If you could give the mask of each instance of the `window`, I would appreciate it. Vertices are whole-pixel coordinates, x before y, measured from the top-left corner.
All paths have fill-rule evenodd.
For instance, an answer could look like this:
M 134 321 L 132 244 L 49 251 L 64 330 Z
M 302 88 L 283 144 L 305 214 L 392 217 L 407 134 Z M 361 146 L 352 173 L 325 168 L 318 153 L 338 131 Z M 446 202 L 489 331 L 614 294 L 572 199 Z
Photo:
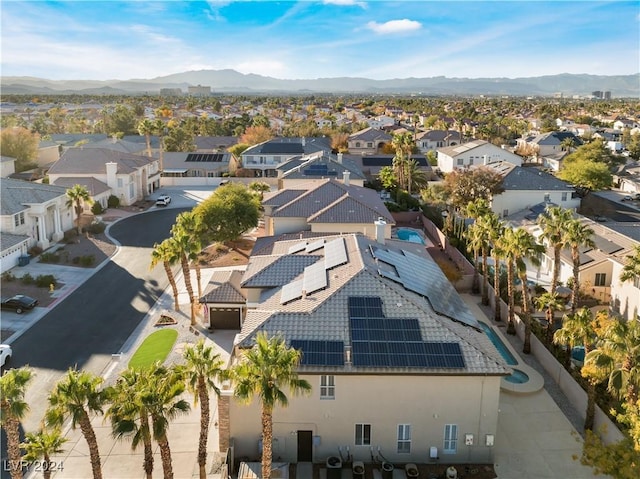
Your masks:
M 123 180 L 122 178 L 118 178 L 117 180 L 117 184 L 118 188 L 122 188 L 123 186 Z
M 400 454 L 409 454 L 411 451 L 411 424 L 399 424 L 397 434 L 397 452 Z
M 17 227 L 24 224 L 25 222 L 24 212 L 21 212 L 15 215 L 14 216 L 14 223 L 15 227 Z
M 355 445 L 371 445 L 371 424 L 355 424 Z
M 505 218 L 509 215 L 509 211 L 508 209 L 504 209 L 503 212 L 503 218 Z
M 561 195 L 561 201 L 567 201 L 567 192 L 563 192 Z
M 456 454 L 457 450 L 457 425 L 453 424 L 445 424 L 444 434 L 443 453 L 448 454 Z
M 473 165 L 474 163 L 474 159 L 472 158 L 470 158 L 469 163 L 469 165 Z
M 596 273 L 595 275 L 595 279 L 594 286 L 605 286 L 606 284 L 606 273 Z
M 464 165 L 464 159 L 462 158 L 458 158 L 457 161 L 457 165 L 460 166 Z
M 373 148 L 373 144 L 372 142 L 368 142 L 367 145 L 368 148 Z
M 355 143 L 356 148 L 360 148 L 361 144 L 360 142 L 356 142 L 356 145 Z
M 545 193 L 544 198 L 544 202 L 547 203 L 551 201 L 550 196 L 550 194 L 549 193 Z
M 134 198 L 134 185 L 135 184 L 131 183 L 129 185 L 129 198 L 132 199 Z
M 335 379 L 333 375 L 320 375 L 320 399 L 335 399 Z

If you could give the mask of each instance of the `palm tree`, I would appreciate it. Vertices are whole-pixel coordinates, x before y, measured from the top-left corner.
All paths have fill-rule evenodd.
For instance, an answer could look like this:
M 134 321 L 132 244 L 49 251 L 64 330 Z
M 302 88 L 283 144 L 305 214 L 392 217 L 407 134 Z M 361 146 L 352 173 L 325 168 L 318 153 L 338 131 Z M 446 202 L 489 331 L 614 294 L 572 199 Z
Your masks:
M 42 460 L 44 464 L 42 468 L 44 479 L 50 479 L 53 471 L 55 463 L 51 461 L 51 455 L 59 454 L 64 451 L 63 445 L 69 440 L 62 435 L 60 428 L 56 428 L 50 431 L 41 429 L 35 433 L 27 433 L 25 441 L 20 445 L 26 452 L 24 459 L 29 462 Z
M 567 151 L 569 154 L 575 146 L 575 139 L 571 137 L 567 137 L 561 141 L 560 145 L 562 149 L 562 151 Z
M 492 254 L 494 261 L 494 320 L 498 322 L 501 321 L 500 288 L 500 261 L 504 254 L 501 248 L 501 239 L 504 235 L 505 227 L 496 215 L 490 216 L 487 222 L 487 228 L 490 228 L 490 239 L 492 246 Z
M 411 159 L 406 162 L 405 167 L 405 175 L 407 179 L 407 183 L 408 193 L 410 194 L 414 191 L 419 191 L 424 188 L 428 185 L 428 179 L 425 173 L 421 168 L 417 160 Z
M 21 421 L 29 410 L 29 406 L 25 400 L 25 395 L 27 386 L 32 378 L 32 373 L 30 369 L 24 367 L 17 369 L 11 369 L 4 373 L 0 378 L 0 426 L 5 430 L 7 438 L 7 449 L 9 460 L 9 470 L 12 479 L 20 479 L 23 477 L 20 462 L 21 457 L 19 428 Z
M 514 258 L 515 264 L 522 287 L 522 318 L 525 326 L 523 350 L 523 353 L 530 354 L 531 350 L 531 319 L 529 290 L 527 282 L 527 270 L 525 260 L 529 261 L 534 265 L 539 265 L 539 255 L 544 251 L 544 247 L 536 243 L 535 237 L 531 234 L 523 229 L 515 229 L 513 235 L 513 241 L 515 242 L 517 252 Z
M 189 255 L 192 249 L 190 236 L 176 223 L 171 229 L 172 235 L 169 242 L 170 247 L 172 248 L 175 255 L 179 258 L 190 303 L 190 321 L 192 326 L 196 324 L 195 306 L 196 300 L 193 290 L 191 279 L 188 255 Z
M 573 314 L 563 316 L 562 328 L 556 331 L 553 337 L 554 343 L 568 346 L 568 353 L 571 354 L 572 348 L 579 344 L 585 347 L 585 355 L 589 354 L 596 339 L 596 332 L 594 326 L 593 316 L 591 312 L 588 308 L 582 308 Z M 584 427 L 587 430 L 593 430 L 595 411 L 595 382 L 594 378 L 589 378 L 588 382 L 587 393 L 588 400 Z
M 137 126 L 138 133 L 143 136 L 145 136 L 147 155 L 150 159 L 152 155 L 151 150 L 151 136 L 156 130 L 156 125 L 154 125 L 154 122 L 147 118 L 140 120 Z
M 71 426 L 74 430 L 79 426 L 88 446 L 94 479 L 102 479 L 102 474 L 99 450 L 95 432 L 91 423 L 90 414 L 103 414 L 103 409 L 109 400 L 110 390 L 102 387 L 103 378 L 84 371 L 70 369 L 64 377 L 58 382 L 48 397 L 49 407 L 45 414 L 46 421 L 50 426 L 61 427 L 67 418 L 71 417 Z
M 623 268 L 622 272 L 620 276 L 620 281 L 624 282 L 629 281 L 634 281 L 640 279 L 640 245 L 634 245 L 633 254 L 625 256 L 627 260 Z
M 204 226 L 201 220 L 201 216 L 197 215 L 192 211 L 181 213 L 176 220 L 176 227 L 189 238 L 188 244 L 189 248 L 187 253 L 188 257 L 193 263 L 195 267 L 196 273 L 198 292 L 198 298 L 202 297 L 201 274 L 201 270 L 197 258 L 198 254 L 202 251 L 202 246 L 206 239 L 207 230 Z
M 287 348 L 283 339 L 278 337 L 268 338 L 265 333 L 259 333 L 256 337 L 256 345 L 246 353 L 240 362 L 232 371 L 232 376 L 236 384 L 235 393 L 236 397 L 249 403 L 257 394 L 261 404 L 262 434 L 262 479 L 271 479 L 273 424 L 273 411 L 276 405 L 288 406 L 288 399 L 282 388 L 288 388 L 294 395 L 310 391 L 311 387 L 307 380 L 299 379 L 296 370 L 301 358 L 301 353 L 293 348 Z
M 407 168 L 407 164 L 409 161 L 415 145 L 412 135 L 409 133 L 402 133 L 404 134 L 394 135 L 392 141 L 392 145 L 395 149 L 396 152 L 394 157 L 392 166 L 397 178 L 400 189 L 409 190 L 408 179 L 406 174 Z
M 534 299 L 534 303 L 539 310 L 545 310 L 545 316 L 547 323 L 546 331 L 547 333 L 547 340 L 551 342 L 553 334 L 554 316 L 555 311 L 562 311 L 564 304 L 556 292 L 546 292 Z
M 173 272 L 171 268 L 180 258 L 176 253 L 175 249 L 171 243 L 171 239 L 169 238 L 158 244 L 154 244 L 154 248 L 151 254 L 152 257 L 151 262 L 150 269 L 152 269 L 156 266 L 158 262 L 162 262 L 167 276 L 172 289 L 174 300 L 174 311 L 180 311 L 179 302 L 179 293 Z
M 202 339 L 196 345 L 186 349 L 184 353 L 185 364 L 184 369 L 185 379 L 189 390 L 194 393 L 194 401 L 197 406 L 198 400 L 201 405 L 201 426 L 199 440 L 198 459 L 200 479 L 206 479 L 207 442 L 210 419 L 210 403 L 209 390 L 213 390 L 215 394 L 219 397 L 220 391 L 215 382 L 223 377 L 223 362 L 218 354 L 214 354 L 213 348 L 206 346 Z
M 492 213 L 492 211 L 487 200 L 483 198 L 478 198 L 474 201 L 470 201 L 464 208 L 464 213 L 466 217 L 476 220 L 481 217 L 486 215 Z
M 113 396 L 110 406 L 105 415 L 110 418 L 114 437 L 121 438 L 132 435 L 132 449 L 136 450 L 142 442 L 144 450 L 143 468 L 147 479 L 151 479 L 154 466 L 152 443 L 152 436 L 148 410 L 140 398 L 146 384 L 146 370 L 142 369 L 129 368 L 122 372 L 113 388 Z
M 82 185 L 77 184 L 66 190 L 67 202 L 66 201 L 67 206 L 73 206 L 76 216 L 76 222 L 78 235 L 82 233 L 81 222 L 81 217 L 83 210 L 83 203 L 91 204 L 93 201 L 86 187 Z
M 608 376 L 608 390 L 620 398 L 624 398 L 629 405 L 636 405 L 640 388 L 640 321 L 632 321 L 616 320 L 601 333 L 596 349 L 585 356 L 585 367 L 591 368 L 597 372 L 605 372 Z
M 582 223 L 578 220 L 571 220 L 565 227 L 564 235 L 565 244 L 571 248 L 571 252 L 573 265 L 573 285 L 571 299 L 571 310 L 574 314 L 576 310 L 580 284 L 579 279 L 580 255 L 580 251 L 581 247 L 594 247 L 595 244 L 592 238 L 594 231 L 589 226 Z
M 505 228 L 503 235 L 497 240 L 496 247 L 501 253 L 501 255 L 505 262 L 507 267 L 508 306 L 508 319 L 507 334 L 516 335 L 515 324 L 515 283 L 516 259 L 519 253 L 518 249 L 519 247 L 515 237 L 515 231 L 511 228 Z
M 482 289 L 482 305 L 489 305 L 488 288 L 489 290 L 488 273 L 488 257 L 491 238 L 493 234 L 493 229 L 498 219 L 496 215 L 491 212 L 486 215 L 480 216 L 474 224 L 480 231 L 480 249 L 482 257 L 483 286 Z
M 543 214 L 539 216 L 537 222 L 542 230 L 541 238 L 547 241 L 553 249 L 554 255 L 551 289 L 550 293 L 555 293 L 559 278 L 561 262 L 560 256 L 562 248 L 566 246 L 564 232 L 569 222 L 573 220 L 573 216 L 571 210 L 566 209 L 556 206 L 548 206 Z
M 173 479 L 173 473 L 170 447 L 167 435 L 170 421 L 181 414 L 187 413 L 190 409 L 188 402 L 181 398 L 185 390 L 185 386 L 181 371 L 177 368 L 168 369 L 157 362 L 149 371 L 144 384 L 144 388 L 140 395 L 140 399 L 151 418 L 153 437 L 159 446 L 163 468 L 164 479 Z
M 464 234 L 468 251 L 473 253 L 474 257 L 474 274 L 472 291 L 476 295 L 479 291 L 479 255 L 480 251 L 484 251 L 486 248 L 486 243 L 484 233 L 481 226 L 477 223 L 474 223 L 466 230 Z

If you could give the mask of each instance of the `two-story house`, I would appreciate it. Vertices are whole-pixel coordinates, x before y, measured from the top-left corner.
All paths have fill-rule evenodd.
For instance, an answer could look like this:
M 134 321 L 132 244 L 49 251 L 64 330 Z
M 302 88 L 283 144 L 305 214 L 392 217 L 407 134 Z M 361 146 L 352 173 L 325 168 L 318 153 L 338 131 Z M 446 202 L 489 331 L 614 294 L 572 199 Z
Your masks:
M 331 155 L 324 152 L 315 153 L 292 159 L 282 164 L 277 168 L 278 176 L 278 189 L 289 189 L 302 185 L 308 187 L 315 182 L 324 182 L 325 179 L 330 178 L 336 179 L 346 183 L 358 186 L 363 186 L 366 178 L 357 164 L 357 162 L 345 157 L 341 152 L 336 155 Z
M 350 135 L 348 139 L 348 149 L 350 154 L 369 155 L 380 153 L 383 146 L 392 141 L 392 135 L 384 131 L 376 129 L 370 127 Z
M 421 132 L 416 135 L 416 144 L 422 153 L 426 153 L 429 151 L 434 151 L 440 148 L 458 145 L 461 141 L 459 132 L 454 130 L 430 130 L 428 131 Z
M 256 177 L 277 177 L 277 167 L 290 160 L 308 154 L 320 152 L 331 153 L 330 140 L 321 136 L 320 138 L 278 138 L 269 140 L 246 149 L 241 156 L 243 169 L 253 171 Z
M 473 140 L 473 141 L 454 146 L 439 148 L 437 151 L 437 156 L 438 168 L 443 172 L 448 173 L 458 169 L 481 165 L 499 161 L 505 161 L 518 166 L 522 165 L 522 158 L 519 156 L 505 149 L 496 146 L 484 140 Z

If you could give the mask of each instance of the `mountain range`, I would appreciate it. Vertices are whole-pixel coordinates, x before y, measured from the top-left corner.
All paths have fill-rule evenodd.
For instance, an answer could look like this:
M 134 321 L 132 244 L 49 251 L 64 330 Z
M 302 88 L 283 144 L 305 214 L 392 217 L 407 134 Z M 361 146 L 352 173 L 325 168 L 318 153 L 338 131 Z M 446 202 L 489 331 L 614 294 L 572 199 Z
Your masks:
M 269 94 L 309 94 L 313 93 L 360 94 L 445 95 L 501 95 L 524 96 L 552 96 L 560 93 L 566 97 L 577 95 L 584 96 L 596 91 L 610 91 L 613 98 L 628 97 L 640 97 L 640 74 L 607 76 L 583 74 L 565 74 L 520 78 L 449 78 L 445 77 L 407 78 L 384 80 L 350 77 L 287 80 L 252 74 L 242 74 L 232 69 L 191 71 L 148 79 L 112 80 L 51 80 L 33 77 L 0 76 L 0 86 L 3 94 L 66 94 L 115 95 L 158 94 L 161 88 L 180 88 L 185 94 L 190 86 L 202 85 L 211 87 L 212 93 Z

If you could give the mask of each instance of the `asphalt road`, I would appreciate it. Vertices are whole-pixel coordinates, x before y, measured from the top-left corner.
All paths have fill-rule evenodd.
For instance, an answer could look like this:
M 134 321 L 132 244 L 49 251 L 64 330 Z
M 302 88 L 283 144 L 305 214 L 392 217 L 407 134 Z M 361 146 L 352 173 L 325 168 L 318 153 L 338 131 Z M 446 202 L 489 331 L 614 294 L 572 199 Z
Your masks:
M 169 284 L 161 264 L 150 271 L 150 256 L 153 244 L 168 237 L 176 216 L 185 209 L 170 208 L 158 210 L 124 219 L 114 225 L 108 233 L 122 244 L 117 254 L 101 269 L 13 343 L 12 367 L 28 365 L 33 369 L 35 376 L 28 389 L 26 398 L 31 410 L 22 425 L 28 432 L 37 429 L 47 405 L 47 396 L 61 376 L 72 366 L 101 375 L 110 363 L 112 354 L 117 353 Z

